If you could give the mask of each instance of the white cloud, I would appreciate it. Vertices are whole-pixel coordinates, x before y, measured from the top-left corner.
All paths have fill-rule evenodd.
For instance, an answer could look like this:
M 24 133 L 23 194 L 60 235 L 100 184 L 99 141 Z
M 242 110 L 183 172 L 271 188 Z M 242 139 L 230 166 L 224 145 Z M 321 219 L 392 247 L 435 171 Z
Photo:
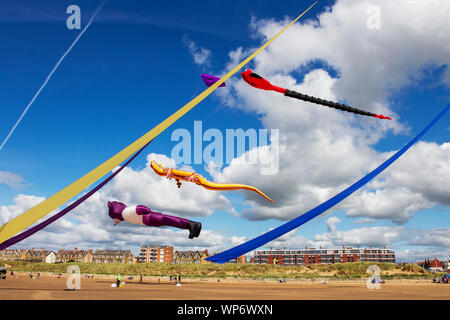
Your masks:
M 336 223 L 342 222 L 341 221 L 338 217 L 334 216 L 333 216 L 326 220 L 327 230 L 329 232 L 335 232 L 336 230 Z
M 182 39 L 183 43 L 185 44 L 188 49 L 188 50 L 193 57 L 196 64 L 200 66 L 209 66 L 211 63 L 210 59 L 212 54 L 211 50 L 201 47 L 199 48 L 196 43 L 192 40 L 186 35 L 184 35 Z
M 405 239 L 407 230 L 405 227 L 393 226 L 382 226 L 359 228 L 344 231 L 336 230 L 335 224 L 341 221 L 336 217 L 330 217 L 327 221 L 328 230 L 324 233 L 315 235 L 312 239 L 296 234 L 297 230 L 293 230 L 279 238 L 268 243 L 264 247 L 295 249 L 307 247 L 322 248 L 338 248 L 343 246 L 380 247 L 386 246 L 391 247 L 396 243 Z
M 230 106 L 258 114 L 264 127 L 280 129 L 280 170 L 276 176 L 260 176 L 260 165 L 246 166 L 242 164 L 243 155 L 221 170 L 214 168 L 211 173 L 217 181 L 239 181 L 257 186 L 276 202 L 272 205 L 246 194 L 248 208 L 242 211 L 242 216 L 250 220 L 276 219 L 287 220 L 306 212 L 350 185 L 386 160 L 393 152 L 380 153 L 373 146 L 388 134 L 409 133 L 410 127 L 401 121 L 388 102 L 395 92 L 408 86 L 416 86 L 424 75 L 423 70 L 435 66 L 449 65 L 450 58 L 444 49 L 450 41 L 450 34 L 443 32 L 442 26 L 450 26 L 447 15 L 432 8 L 402 7 L 394 2 L 386 0 L 377 3 L 381 10 L 382 27 L 378 30 L 367 29 L 367 9 L 373 2 L 340 0 L 329 10 L 318 17 L 317 21 L 295 24 L 256 58 L 254 70 L 269 79 L 272 83 L 298 91 L 330 100 L 344 100 L 350 104 L 377 113 L 392 116 L 393 121 L 384 121 L 358 116 L 287 98 L 277 93 L 253 89 L 241 80 L 229 79 L 230 85 L 219 93 Z M 441 145 L 421 142 L 367 187 L 351 196 L 335 209 L 345 209 L 349 216 L 372 219 L 385 219 L 404 224 L 419 210 L 438 204 L 449 205 L 450 151 L 446 143 Z M 252 20 L 253 33 L 266 40 L 280 30 L 288 21 Z M 309 71 L 300 83 L 295 77 L 297 72 L 315 61 L 323 61 L 337 71 L 338 77 L 334 78 L 325 70 L 318 68 Z M 230 53 L 230 60 L 236 61 L 245 57 L 250 50 L 239 48 Z M 444 72 L 442 82 L 450 86 L 449 72 Z M 416 17 L 413 24 L 410 17 Z
M 403 157 L 393 164 L 390 170 L 384 175 L 384 179 L 376 181 L 372 187 L 381 188 L 387 187 L 394 188 L 408 187 L 413 192 L 419 193 L 430 202 L 439 203 L 450 207 L 450 143 L 439 144 L 426 142 L 421 141 L 411 148 Z
M 416 262 L 423 261 L 426 259 L 433 259 L 435 258 L 443 260 L 446 259 L 450 259 L 450 249 L 446 249 L 438 248 L 432 249 L 426 248 L 428 249 L 408 249 L 400 250 L 395 252 L 396 256 L 396 261 L 403 262 Z
M 6 171 L 0 171 L 0 184 L 4 184 L 14 188 L 18 188 L 23 186 L 23 178 L 21 175 L 14 173 Z
M 27 210 L 38 204 L 46 198 L 30 195 L 18 194 L 14 199 L 14 204 L 10 205 L 0 205 L 0 222 L 1 224 L 5 223 L 18 216 Z
M 208 167 L 209 171 L 216 181 L 235 181 L 256 186 L 276 202 L 272 204 L 250 192 L 244 192 L 246 208 L 241 216 L 250 220 L 274 219 L 288 220 L 301 214 L 326 200 L 351 184 L 384 161 L 393 152 L 381 153 L 374 148 L 375 144 L 388 135 L 408 132 L 409 128 L 405 120 L 401 121 L 389 102 L 393 93 L 408 86 L 417 86 L 423 74 L 424 67 L 449 65 L 448 45 L 450 40 L 448 13 L 432 7 L 401 6 L 393 1 L 381 0 L 376 3 L 381 9 L 381 30 L 367 29 L 367 7 L 373 5 L 371 1 L 339 0 L 331 9 L 320 15 L 316 22 L 296 23 L 254 60 L 255 71 L 279 85 L 328 100 L 341 100 L 360 108 L 394 117 L 392 122 L 358 116 L 287 98 L 275 93 L 256 90 L 236 78 L 230 79 L 224 89 L 216 92 L 232 107 L 257 114 L 266 128 L 280 129 L 280 170 L 276 176 L 261 176 L 261 165 L 247 166 L 237 158 L 226 168 Z M 160 242 L 182 247 L 196 245 L 223 250 L 224 242 L 236 244 L 246 239 L 242 237 L 227 238 L 215 233 L 205 226 L 200 239 L 188 240 L 186 231 L 121 225 L 113 227 L 106 211 L 106 201 L 117 200 L 130 204 L 143 204 L 165 213 L 191 218 L 209 216 L 216 210 L 235 211 L 226 197 L 187 182 L 178 190 L 175 183 L 156 176 L 148 166 L 141 170 L 126 169 L 112 182 L 72 213 L 47 230 L 34 236 L 44 243 L 69 243 L 80 241 L 88 246 L 133 244 L 140 245 L 146 242 Z M 406 222 L 419 210 L 438 204 L 449 205 L 450 143 L 439 144 L 420 142 L 366 188 L 356 193 L 336 208 L 344 209 L 350 217 L 361 217 L 360 221 L 386 219 L 400 223 Z M 401 226 L 362 228 L 345 231 L 336 230 L 337 218 L 331 218 L 327 220 L 328 232 L 309 240 L 292 232 L 270 244 L 281 247 L 360 245 L 385 245 L 404 239 L 405 229 Z M 280 30 L 288 21 L 253 20 L 254 35 L 266 39 Z M 197 46 L 195 42 L 186 37 L 182 39 L 198 65 L 207 66 L 211 58 L 211 51 Z M 337 71 L 338 77 L 334 78 L 325 70 L 318 68 L 309 71 L 302 80 L 296 78 L 297 72 L 314 61 L 324 61 Z M 226 69 L 248 55 L 252 48 L 237 48 L 229 53 L 230 61 Z M 427 244 L 446 245 L 447 240 L 437 233 L 425 238 Z M 167 166 L 174 166 L 172 160 L 163 156 L 151 154 L 148 159 L 162 159 Z M 450 72 L 444 71 L 441 82 L 450 86 Z M 1 209 L 13 216 L 16 208 L 2 205 Z
M 370 16 L 366 9 L 374 5 L 373 1 L 339 0 L 331 9 L 319 16 L 317 21 L 310 21 L 304 24 L 295 24 L 282 36 L 256 58 L 257 68 L 266 75 L 281 71 L 285 73 L 293 71 L 312 60 L 321 59 L 338 70 L 341 80 L 333 88 L 339 98 L 348 99 L 356 104 L 367 105 L 378 100 L 387 98 L 391 91 L 413 84 L 415 76 L 419 76 L 424 66 L 449 64 L 450 58 L 444 49 L 450 42 L 450 36 L 446 31 L 450 26 L 447 11 L 435 6 L 405 6 L 395 1 L 383 0 L 377 1 L 376 5 L 380 8 L 381 28 L 377 30 L 367 29 L 367 21 Z M 261 20 L 253 23 L 257 32 L 265 38 L 272 36 L 285 25 L 287 21 Z M 447 71 L 444 79 L 449 86 L 449 75 Z
M 407 261 L 414 262 L 428 258 L 432 258 L 436 257 L 440 259 L 450 258 L 450 228 L 422 229 L 409 229 L 404 226 L 381 226 L 358 228 L 342 231 L 336 229 L 336 224 L 342 221 L 338 218 L 333 216 L 326 220 L 327 228 L 327 232 L 320 234 L 316 234 L 311 240 L 295 233 L 298 231 L 294 230 L 263 246 L 266 248 L 277 248 L 296 249 L 308 247 L 309 248 L 326 248 L 330 249 L 343 247 L 355 247 L 359 246 L 363 248 L 371 246 L 375 248 L 385 247 L 390 248 L 396 253 L 396 261 L 401 262 Z M 409 249 L 404 249 L 406 245 Z
M 441 228 L 430 230 L 410 230 L 408 234 L 408 240 L 409 244 L 413 245 L 422 246 L 428 246 L 433 247 L 446 248 L 450 251 L 450 228 L 449 227 L 445 228 Z
M 331 246 L 336 247 L 345 245 L 356 246 L 373 246 L 378 247 L 387 246 L 391 246 L 393 242 L 399 240 L 402 236 L 404 231 L 404 227 L 372 227 L 368 228 L 359 228 L 346 231 L 337 231 L 329 232 L 315 236 L 313 240 L 324 243 L 327 243 Z
M 427 200 L 422 194 L 413 192 L 406 188 L 401 187 L 394 189 L 379 189 L 375 191 L 367 191 L 365 190 L 355 196 L 353 196 L 338 208 L 347 208 L 347 215 L 353 217 L 369 217 L 373 219 L 387 219 L 399 223 L 407 222 L 413 215 L 415 213 L 422 209 L 432 207 L 432 203 Z
M 149 206 L 152 210 L 171 215 L 179 216 L 194 220 L 198 217 L 205 217 L 210 215 L 216 210 L 223 210 L 235 215 L 236 211 L 225 196 L 218 192 L 207 190 L 193 183 L 184 183 L 179 190 L 174 181 L 156 175 L 149 165 L 152 160 L 162 161 L 166 167 L 175 167 L 175 161 L 163 155 L 151 153 L 147 157 L 148 162 L 145 168 L 138 170 L 126 168 L 112 181 L 102 189 L 93 195 L 70 213 L 29 238 L 17 244 L 16 247 L 43 247 L 51 249 L 68 248 L 75 246 L 79 248 L 137 248 L 144 244 L 151 244 L 155 243 L 171 245 L 177 248 L 188 247 L 192 249 L 203 249 L 207 248 L 212 251 L 222 250 L 238 240 L 229 238 L 210 230 L 210 226 L 204 224 L 199 238 L 189 239 L 187 230 L 182 230 L 165 227 L 160 228 L 137 226 L 123 222 L 115 227 L 107 212 L 107 202 L 113 200 L 122 202 L 129 206 L 140 204 Z M 0 219 L 4 223 L 44 200 L 42 197 L 19 195 L 15 198 L 15 204 L 8 206 L 0 206 Z M 187 167 L 183 169 L 193 170 Z

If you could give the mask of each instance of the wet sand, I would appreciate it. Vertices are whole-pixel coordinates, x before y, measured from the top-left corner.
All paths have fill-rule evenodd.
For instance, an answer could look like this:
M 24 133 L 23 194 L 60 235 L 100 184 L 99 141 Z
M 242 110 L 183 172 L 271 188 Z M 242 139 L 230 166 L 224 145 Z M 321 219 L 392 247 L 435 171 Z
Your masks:
M 159 281 L 155 278 L 145 277 L 143 283 L 139 283 L 136 277 L 132 280 L 122 277 L 125 282 L 124 286 L 120 288 L 110 287 L 115 281 L 113 276 L 94 277 L 92 280 L 81 277 L 79 290 L 68 290 L 66 284 L 68 276 L 66 275 L 59 279 L 52 275 L 41 275 L 40 279 L 30 279 L 26 273 L 13 276 L 8 276 L 6 280 L 0 280 L 0 300 L 144 300 L 380 300 L 450 300 L 450 284 L 434 284 L 427 280 L 392 280 L 380 285 L 380 289 L 368 289 L 365 281 L 329 281 L 325 284 L 321 284 L 320 281 L 289 281 L 285 283 L 279 283 L 275 281 L 241 280 L 228 281 L 211 279 L 182 279 L 182 286 L 180 287 L 164 278 Z

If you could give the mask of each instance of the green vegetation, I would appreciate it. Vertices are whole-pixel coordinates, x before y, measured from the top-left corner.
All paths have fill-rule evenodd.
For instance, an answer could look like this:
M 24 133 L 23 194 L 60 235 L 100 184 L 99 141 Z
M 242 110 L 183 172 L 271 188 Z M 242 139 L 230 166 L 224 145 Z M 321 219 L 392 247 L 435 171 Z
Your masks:
M 403 265 L 402 267 L 402 271 L 412 272 L 417 273 L 424 273 L 426 272 L 423 268 L 416 264 L 408 263 L 410 264 Z
M 436 275 L 425 271 L 422 267 L 414 264 L 399 266 L 389 263 L 369 263 L 365 262 L 343 263 L 329 265 L 313 264 L 305 266 L 285 266 L 249 264 L 188 264 L 180 265 L 161 263 L 119 264 L 74 263 L 59 263 L 53 264 L 19 261 L 0 261 L 0 266 L 6 266 L 14 271 L 62 273 L 66 273 L 68 265 L 78 265 L 82 274 L 100 274 L 113 275 L 119 273 L 123 275 L 134 276 L 138 275 L 167 277 L 171 275 L 180 275 L 184 277 L 219 278 L 238 278 L 242 277 L 248 279 L 278 279 L 282 278 L 297 279 L 331 278 L 342 279 L 368 278 L 367 268 L 371 265 L 377 265 L 380 269 L 382 278 L 388 279 L 399 278 L 431 278 Z

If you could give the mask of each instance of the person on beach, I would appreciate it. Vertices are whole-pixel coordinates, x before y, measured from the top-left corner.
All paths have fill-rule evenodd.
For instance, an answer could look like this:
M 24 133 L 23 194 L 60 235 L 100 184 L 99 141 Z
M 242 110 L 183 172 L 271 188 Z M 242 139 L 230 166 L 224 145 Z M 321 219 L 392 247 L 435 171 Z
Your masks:
M 121 276 L 119 273 L 116 278 L 116 282 L 118 289 L 120 286 Z

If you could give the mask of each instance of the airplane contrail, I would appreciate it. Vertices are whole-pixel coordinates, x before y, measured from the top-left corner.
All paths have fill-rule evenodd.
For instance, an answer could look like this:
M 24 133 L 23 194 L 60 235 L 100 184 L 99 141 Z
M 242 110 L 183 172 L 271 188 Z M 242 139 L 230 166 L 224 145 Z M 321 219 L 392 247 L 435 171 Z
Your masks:
M 0 152 L 4 146 L 13 133 L 20 122 L 36 99 L 47 84 L 50 79 L 61 63 L 64 59 L 70 52 L 74 46 L 89 27 L 95 17 L 102 8 L 106 1 L 104 0 L 94 12 L 92 16 L 86 25 L 83 29 L 78 35 L 73 42 L 60 58 L 36 93 L 28 104 L 25 109 L 0 146 Z

